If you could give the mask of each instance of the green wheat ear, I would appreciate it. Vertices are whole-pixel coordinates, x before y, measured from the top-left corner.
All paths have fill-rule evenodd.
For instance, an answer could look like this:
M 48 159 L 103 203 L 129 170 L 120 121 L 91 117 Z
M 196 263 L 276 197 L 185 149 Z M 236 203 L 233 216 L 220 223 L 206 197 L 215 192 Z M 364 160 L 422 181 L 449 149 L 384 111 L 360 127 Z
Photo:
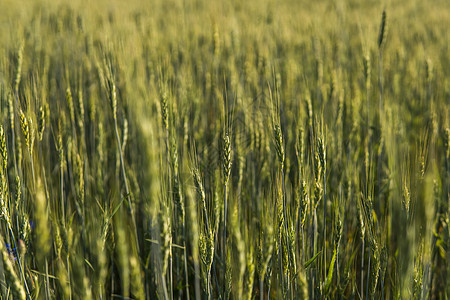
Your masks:
M 407 185 L 405 181 L 403 188 L 403 193 L 402 202 L 407 213 L 409 215 L 410 204 L 410 200 L 411 198 L 409 190 Z
M 1 171 L 3 171 L 3 169 L 7 168 L 7 150 L 6 146 L 5 133 L 3 128 L 4 127 L 0 125 L 0 153 L 2 157 L 2 162 Z
M 227 184 L 231 173 L 232 157 L 231 158 L 232 153 L 231 148 L 231 141 L 229 136 L 226 132 L 222 137 L 222 170 L 224 178 L 224 183 Z
M 44 108 L 41 105 L 39 108 L 38 131 L 39 142 L 40 141 L 42 141 L 46 123 L 46 116 Z
M 386 16 L 386 12 L 385 9 L 382 13 L 382 17 L 380 27 L 378 39 L 378 48 L 381 49 L 384 45 L 386 41 L 387 31 L 387 23 Z
M 67 87 L 66 92 L 66 98 L 69 108 L 71 122 L 73 123 L 75 119 L 75 116 L 74 107 L 72 95 L 70 87 Z
M 108 87 L 109 91 L 108 90 L 109 94 L 110 104 L 112 108 L 113 112 L 113 117 L 115 121 L 117 118 L 117 101 L 116 86 L 114 80 L 108 79 L 107 82 Z
M 160 100 L 161 111 L 161 115 L 163 126 L 167 131 L 168 127 L 168 102 L 167 104 L 168 98 L 167 93 L 164 89 L 164 91 L 161 91 Z
M 14 130 L 15 126 L 14 125 L 14 119 L 15 121 L 14 114 L 14 109 L 13 98 L 10 92 L 8 95 L 8 111 L 9 115 L 10 123 L 11 130 Z
M 370 271 L 370 279 L 371 279 L 369 292 L 370 298 L 370 299 L 374 299 L 375 294 L 381 266 L 380 265 L 381 260 L 380 259 L 380 253 L 379 248 L 374 238 L 370 246 L 371 246 L 372 254 L 372 260 L 373 260 Z
M 25 142 L 28 149 L 30 149 L 31 146 L 30 141 L 31 141 L 30 136 L 30 128 L 29 123 L 23 111 L 21 110 L 20 109 L 19 116 L 22 132 L 25 138 Z
M 17 96 L 18 92 L 19 86 L 21 79 L 22 67 L 23 61 L 24 43 L 22 42 L 18 51 L 17 56 L 17 66 L 15 79 L 14 86 L 14 90 Z
M 371 62 L 369 54 L 365 55 L 363 60 L 364 68 L 364 74 L 366 85 L 366 89 L 370 90 L 371 83 L 370 79 L 371 75 Z
M 26 300 L 26 295 L 25 290 L 21 282 L 14 269 L 10 255 L 7 252 L 5 248 L 4 243 L 2 236 L 0 236 L 0 254 L 3 264 L 3 268 L 7 285 L 9 285 L 13 298 L 15 299 Z
M 285 155 L 283 142 L 283 138 L 281 128 L 277 123 L 274 127 L 275 145 L 279 162 L 282 170 L 284 169 Z

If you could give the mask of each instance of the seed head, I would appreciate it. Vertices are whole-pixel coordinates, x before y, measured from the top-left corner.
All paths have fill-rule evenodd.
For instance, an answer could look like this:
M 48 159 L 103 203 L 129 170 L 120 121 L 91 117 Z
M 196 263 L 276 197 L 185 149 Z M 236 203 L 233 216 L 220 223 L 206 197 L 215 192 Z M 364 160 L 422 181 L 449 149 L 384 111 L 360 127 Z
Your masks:
M 318 156 L 321 165 L 324 170 L 326 169 L 326 150 L 323 139 L 321 136 L 318 140 Z
M 276 149 L 278 158 L 279 161 L 282 169 L 284 168 L 284 164 L 285 156 L 283 142 L 283 138 L 281 128 L 278 124 L 274 126 L 275 144 Z
M 199 241 L 200 257 L 203 264 L 206 269 L 206 273 L 210 272 L 213 260 L 214 250 L 214 238 L 213 240 L 214 235 L 210 232 L 206 232 L 204 233 L 202 232 L 199 237 Z
M 4 245 L 3 238 L 0 238 L 0 254 L 3 262 L 3 266 L 6 282 L 10 286 L 12 295 L 14 299 L 26 299 L 26 294 L 21 282 L 14 269 L 12 262 L 8 253 L 8 247 L 7 243 L 6 250 Z M 15 247 L 14 250 L 15 252 Z
M 16 211 L 18 211 L 19 207 L 21 204 L 21 184 L 20 177 L 18 176 L 16 176 L 15 180 L 16 186 L 15 195 L 15 199 Z
M 108 80 L 109 90 L 110 95 L 110 100 L 113 112 L 113 118 L 116 119 L 117 117 L 117 103 L 116 86 L 113 80 Z
M 167 94 L 164 90 L 161 94 L 160 105 L 161 103 L 161 114 L 163 125 L 165 129 L 168 129 L 168 113 Z
M 70 88 L 69 86 L 66 90 L 66 99 L 69 107 L 70 117 L 72 122 L 74 122 L 75 115 L 74 112 L 73 100 Z
M 45 129 L 46 121 L 46 116 L 44 108 L 41 106 L 40 105 L 39 112 L 38 129 L 39 141 L 42 141 L 43 137 L 43 133 Z
M 407 212 L 408 213 L 409 213 L 410 203 L 410 193 L 407 185 L 405 181 L 403 191 L 403 197 L 402 201 L 405 208 Z
M 385 43 L 386 39 L 387 32 L 387 28 L 386 11 L 384 10 L 382 14 L 382 17 L 381 21 L 379 34 L 378 41 L 378 46 L 380 50 L 381 50 Z
M 8 107 L 10 122 L 11 129 L 14 130 L 14 109 L 12 96 L 10 93 L 8 96 Z
M 371 244 L 372 252 L 372 257 L 373 263 L 371 264 L 371 268 L 370 273 L 371 271 L 370 278 L 371 279 L 369 292 L 370 296 L 370 299 L 374 299 L 374 297 L 378 280 L 380 268 L 380 256 L 379 249 L 375 240 L 373 240 Z
M 313 111 L 311 97 L 307 92 L 305 96 L 306 102 L 305 101 L 306 107 L 306 109 L 308 120 L 309 127 L 312 128 L 313 124 Z
M 194 181 L 197 191 L 201 197 L 202 203 L 205 201 L 205 193 L 202 181 L 200 175 L 199 170 L 196 168 L 194 168 L 192 172 L 193 173 Z
M 302 182 L 301 189 L 302 195 L 301 193 L 300 212 L 300 216 L 301 224 L 303 227 L 306 219 L 307 206 L 309 201 L 309 198 L 306 187 L 306 182 L 304 179 Z
M 222 138 L 223 149 L 221 150 L 223 151 L 222 156 L 222 168 L 224 179 L 225 184 L 227 184 L 231 173 L 231 167 L 232 163 L 231 156 L 231 143 L 230 138 L 228 134 L 224 134 Z
M 0 125 L 0 153 L 2 157 L 2 166 L 1 170 L 2 170 L 7 167 L 7 151 L 6 144 L 5 133 L 3 128 L 4 127 Z
M 364 75 L 366 82 L 366 89 L 370 89 L 370 85 L 371 69 L 371 64 L 370 57 L 371 56 L 367 55 L 365 56 L 363 61 L 364 65 Z
M 80 89 L 78 92 L 78 97 L 79 103 L 78 101 L 79 107 L 79 112 L 80 119 L 79 117 L 78 123 L 80 128 L 83 129 L 84 125 L 85 117 L 84 103 L 82 90 Z
M 340 217 L 338 213 L 335 225 L 335 242 L 338 248 L 340 243 L 342 235 L 342 222 Z
M 122 149 L 126 149 L 125 148 L 127 144 L 128 138 L 128 122 L 126 118 L 124 118 L 123 130 L 123 134 Z
M 22 131 L 25 138 L 27 148 L 30 148 L 30 133 L 29 124 L 27 119 L 25 115 L 21 109 L 19 113 L 19 114 Z
M 22 69 L 23 57 L 24 44 L 22 43 L 19 49 L 17 57 L 17 65 L 15 81 L 15 91 L 17 95 L 18 91 L 18 90 L 21 79 L 21 73 Z

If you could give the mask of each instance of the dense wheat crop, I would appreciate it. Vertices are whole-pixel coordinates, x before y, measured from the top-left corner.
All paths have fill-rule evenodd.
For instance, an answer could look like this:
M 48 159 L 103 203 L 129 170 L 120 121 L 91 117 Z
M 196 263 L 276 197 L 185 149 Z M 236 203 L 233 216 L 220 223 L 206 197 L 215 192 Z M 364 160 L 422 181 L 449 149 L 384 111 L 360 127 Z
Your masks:
M 0 1 L 0 299 L 448 299 L 450 292 L 450 205 L 450 3 L 445 0 L 354 1 L 234 0 L 76 1 Z

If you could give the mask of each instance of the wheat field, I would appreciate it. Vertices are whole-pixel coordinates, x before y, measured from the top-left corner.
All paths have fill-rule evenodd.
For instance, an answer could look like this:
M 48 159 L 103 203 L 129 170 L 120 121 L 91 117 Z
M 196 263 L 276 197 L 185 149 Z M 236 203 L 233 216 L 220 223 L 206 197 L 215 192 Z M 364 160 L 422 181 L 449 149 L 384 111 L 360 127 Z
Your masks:
M 118 0 L 0 1 L 0 299 L 413 299 L 449 299 L 450 291 L 450 30 L 450 3 L 446 1 L 273 0 L 225 1 L 188 0 L 118 1 Z

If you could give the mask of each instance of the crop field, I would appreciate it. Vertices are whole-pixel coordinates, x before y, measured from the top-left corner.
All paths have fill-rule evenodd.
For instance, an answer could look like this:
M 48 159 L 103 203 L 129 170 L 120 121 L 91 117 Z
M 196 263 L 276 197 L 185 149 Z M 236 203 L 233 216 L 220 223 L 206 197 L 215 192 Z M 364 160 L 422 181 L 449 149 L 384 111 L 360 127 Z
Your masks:
M 446 0 L 374 1 L 208 0 L 96 1 L 1 0 L 0 13 L 0 299 L 434 299 L 450 299 L 450 2 Z

